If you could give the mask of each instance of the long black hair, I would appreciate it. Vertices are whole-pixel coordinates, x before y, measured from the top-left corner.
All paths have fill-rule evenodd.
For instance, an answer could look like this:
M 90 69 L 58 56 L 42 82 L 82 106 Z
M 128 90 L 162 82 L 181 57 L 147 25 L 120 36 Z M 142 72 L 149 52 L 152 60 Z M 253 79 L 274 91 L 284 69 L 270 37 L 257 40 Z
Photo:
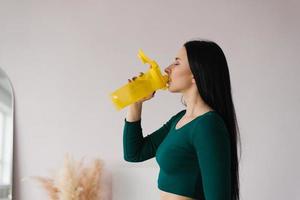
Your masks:
M 232 200 L 240 200 L 239 189 L 239 162 L 237 154 L 237 144 L 239 143 L 241 153 L 241 144 L 238 125 L 234 106 L 231 91 L 230 74 L 225 56 L 222 50 L 215 42 L 207 40 L 191 40 L 184 44 L 187 54 L 189 65 L 193 75 L 201 98 L 223 118 L 230 133 L 231 153 L 231 190 Z

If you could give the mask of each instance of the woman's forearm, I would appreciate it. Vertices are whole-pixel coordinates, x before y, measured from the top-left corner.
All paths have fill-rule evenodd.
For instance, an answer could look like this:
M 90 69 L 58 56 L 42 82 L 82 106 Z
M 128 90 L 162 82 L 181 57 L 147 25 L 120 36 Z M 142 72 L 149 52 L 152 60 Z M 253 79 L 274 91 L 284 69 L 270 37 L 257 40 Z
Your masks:
M 129 105 L 127 114 L 126 119 L 128 122 L 132 122 L 137 121 L 141 119 L 142 105 L 144 103 L 140 102 L 136 102 L 138 103 L 134 103 L 130 105 Z

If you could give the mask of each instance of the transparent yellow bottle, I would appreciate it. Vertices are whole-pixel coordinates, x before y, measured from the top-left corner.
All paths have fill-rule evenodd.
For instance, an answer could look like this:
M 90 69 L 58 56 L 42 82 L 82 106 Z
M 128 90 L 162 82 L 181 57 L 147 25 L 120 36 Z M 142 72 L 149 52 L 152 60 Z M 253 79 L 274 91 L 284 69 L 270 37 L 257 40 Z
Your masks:
M 147 63 L 151 65 L 148 71 L 142 74 L 132 81 L 124 85 L 110 94 L 110 97 L 117 110 L 120 110 L 129 105 L 140 100 L 145 97 L 147 97 L 157 90 L 160 89 L 167 90 L 168 75 L 162 75 L 160 69 L 158 65 L 155 61 L 150 59 L 146 56 L 142 50 L 139 49 L 138 56 L 144 64 Z

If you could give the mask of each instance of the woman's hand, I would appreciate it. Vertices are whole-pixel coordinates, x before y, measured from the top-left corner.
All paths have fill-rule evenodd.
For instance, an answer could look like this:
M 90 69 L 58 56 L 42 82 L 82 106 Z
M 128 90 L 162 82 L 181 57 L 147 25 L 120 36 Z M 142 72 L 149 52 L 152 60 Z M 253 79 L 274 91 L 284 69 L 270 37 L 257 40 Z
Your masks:
M 141 104 L 145 101 L 149 100 L 154 97 L 156 91 L 153 92 L 153 93 L 146 97 L 145 97 L 135 103 Z M 128 79 L 128 82 L 130 82 L 134 81 L 137 77 L 133 77 L 132 80 Z M 141 71 L 139 76 L 141 76 L 145 73 L 142 72 Z

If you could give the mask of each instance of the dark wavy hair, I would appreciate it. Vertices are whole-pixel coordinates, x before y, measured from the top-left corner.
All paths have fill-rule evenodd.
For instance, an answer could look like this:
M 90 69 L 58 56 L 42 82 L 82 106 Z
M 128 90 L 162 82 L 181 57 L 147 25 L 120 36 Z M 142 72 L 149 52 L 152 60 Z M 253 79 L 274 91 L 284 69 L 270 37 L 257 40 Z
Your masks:
M 237 144 L 239 143 L 240 151 L 241 153 L 241 144 L 238 125 L 235 112 L 231 91 L 230 74 L 225 56 L 222 50 L 215 42 L 207 40 L 193 40 L 187 41 L 184 45 L 187 53 L 188 62 L 196 83 L 201 98 L 223 118 L 230 133 L 231 153 L 231 178 L 232 182 L 231 189 L 232 200 L 240 200 L 239 189 L 239 162 L 237 154 Z

